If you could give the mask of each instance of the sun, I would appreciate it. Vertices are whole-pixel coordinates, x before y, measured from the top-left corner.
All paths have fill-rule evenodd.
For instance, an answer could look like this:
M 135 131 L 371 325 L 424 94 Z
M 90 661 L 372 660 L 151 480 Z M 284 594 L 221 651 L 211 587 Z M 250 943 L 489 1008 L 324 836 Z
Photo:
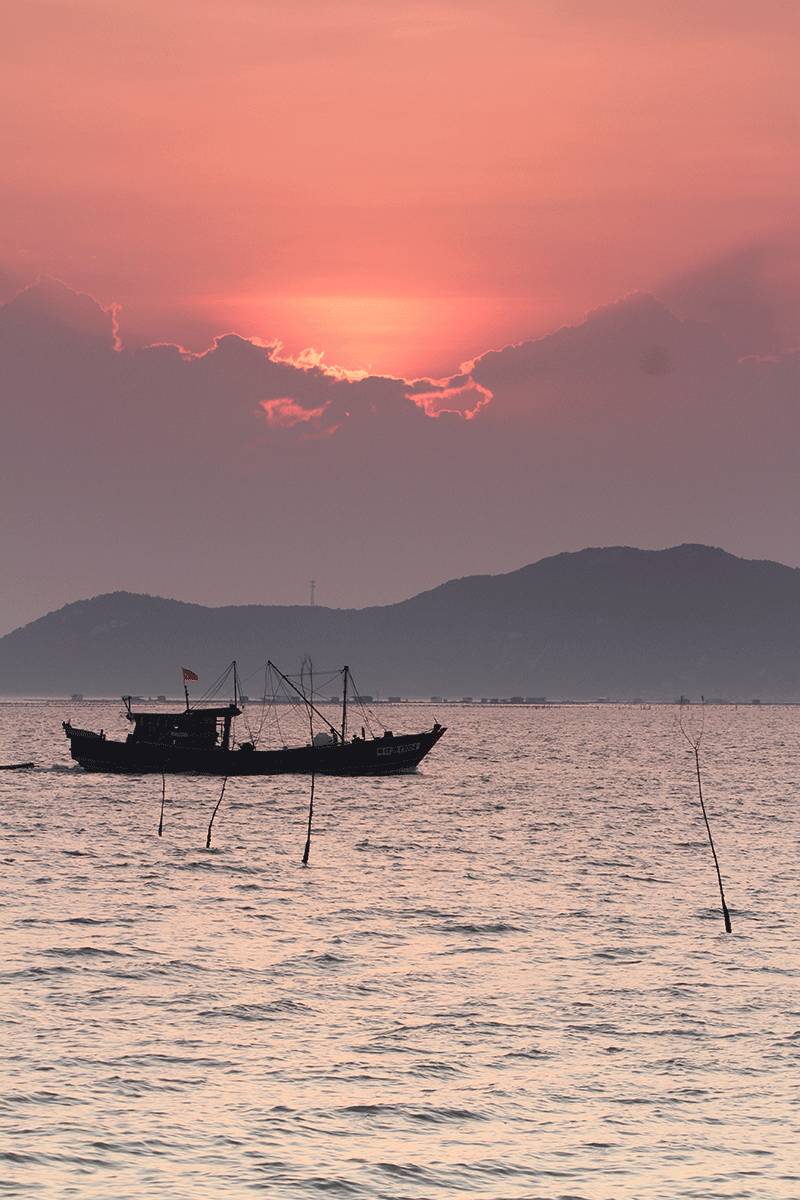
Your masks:
M 450 375 L 457 371 L 461 362 L 506 341 L 510 327 L 518 340 L 532 333 L 542 318 L 532 306 L 522 306 L 513 311 L 496 296 L 391 294 L 330 292 L 310 294 L 254 292 L 203 298 L 203 306 L 223 328 L 234 328 L 243 336 L 281 343 L 282 353 L 296 358 L 313 347 L 327 365 L 336 365 L 351 371 L 412 379 Z

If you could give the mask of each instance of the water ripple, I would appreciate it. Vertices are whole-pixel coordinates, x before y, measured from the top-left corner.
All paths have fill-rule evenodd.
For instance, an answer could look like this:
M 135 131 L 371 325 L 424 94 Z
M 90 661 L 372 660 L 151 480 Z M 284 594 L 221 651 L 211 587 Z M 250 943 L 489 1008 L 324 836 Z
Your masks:
M 310 869 L 303 869 L 307 780 L 231 780 L 206 853 L 206 823 L 219 793 L 217 781 L 170 779 L 164 838 L 157 838 L 160 779 L 89 776 L 63 762 L 0 781 L 3 858 L 2 1066 L 0 1194 L 104 1200 L 239 1200 L 251 1194 L 379 1200 L 734 1200 L 797 1200 L 796 1101 L 800 1040 L 795 937 L 800 909 L 797 709 L 708 709 L 704 753 L 707 795 L 734 924 L 733 937 L 725 936 L 690 762 L 668 707 L 574 706 L 488 711 L 452 708 L 448 734 L 419 773 L 388 780 L 318 780 Z M 0 741 L 10 761 L 23 722 L 41 764 L 64 754 L 56 703 L 0 704 Z M 118 706 L 87 706 L 86 723 L 113 729 Z M 394 724 L 417 720 L 410 708 Z

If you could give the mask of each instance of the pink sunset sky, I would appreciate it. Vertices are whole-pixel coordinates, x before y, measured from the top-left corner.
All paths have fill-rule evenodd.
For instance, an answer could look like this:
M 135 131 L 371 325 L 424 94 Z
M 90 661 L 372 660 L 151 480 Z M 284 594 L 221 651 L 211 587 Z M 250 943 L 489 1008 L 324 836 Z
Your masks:
M 6 270 L 25 279 L 41 269 L 122 308 L 129 340 L 178 340 L 198 350 L 221 330 L 278 339 L 295 352 L 311 344 L 345 366 L 411 375 L 441 373 L 484 350 L 547 331 L 633 289 L 664 289 L 738 250 L 795 233 L 800 193 L 797 61 L 800 8 L 786 0 L 584 0 L 460 0 L 456 3 L 331 0 L 274 5 L 257 0 L 32 0 L 5 6 L 2 21 L 3 193 L 2 256 Z
M 795 540 L 798 489 L 784 443 L 797 433 L 795 349 L 800 341 L 800 112 L 797 64 L 800 7 L 785 0 L 509 0 L 412 3 L 304 0 L 277 6 L 258 0 L 26 0 L 0 13 L 2 213 L 0 228 L 0 350 L 4 351 L 5 483 L 15 518 L 3 530 L 5 558 L 16 566 L 0 630 L 70 598 L 123 586 L 207 601 L 303 601 L 310 576 L 321 576 L 320 602 L 354 605 L 399 597 L 454 573 L 508 569 L 546 553 L 594 542 L 715 540 L 736 551 L 800 562 Z M 213 583 L 192 518 L 192 497 L 204 495 L 225 538 Z M 702 406 L 691 420 L 707 440 L 690 463 L 677 431 L 671 459 L 661 424 L 689 403 Z M 129 460 L 107 415 L 121 404 L 147 421 L 150 435 Z M 50 571 L 36 566 L 56 494 L 72 513 L 71 535 L 46 550 Z M 312 479 L 297 516 L 282 503 L 299 470 Z M 281 378 L 262 378 L 248 353 L 283 363 Z M 268 538 L 269 574 L 241 564 Z M 97 562 L 92 537 L 128 547 Z M 177 492 L 185 511 L 144 515 Z M 131 492 L 145 492 L 140 522 L 129 508 Z M 698 467 L 706 481 L 670 491 Z M 282 509 L 281 535 L 262 515 Z M 20 486 L 37 493 L 19 511 Z M 358 507 L 368 487 L 376 512 Z M 356 387 L 361 408 L 340 398 Z M 474 417 L 437 417 L 448 407 Z M 621 344 L 638 366 L 631 377 Z M 325 374 L 325 362 L 352 373 Z M 112 491 L 124 479 L 125 505 Z

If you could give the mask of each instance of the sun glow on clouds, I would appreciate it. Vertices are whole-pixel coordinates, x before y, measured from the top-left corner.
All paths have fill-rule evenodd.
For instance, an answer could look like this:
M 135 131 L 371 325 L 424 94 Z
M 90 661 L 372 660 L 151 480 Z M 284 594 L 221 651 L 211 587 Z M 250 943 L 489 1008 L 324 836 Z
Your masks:
M 319 420 L 324 414 L 330 405 L 324 404 L 315 408 L 305 408 L 290 397 L 284 396 L 269 400 L 261 401 L 260 406 L 265 412 L 268 424 L 276 428 L 291 428 L 297 425 Z
M 428 417 L 437 417 L 443 414 L 452 414 L 461 416 L 466 420 L 472 420 L 493 398 L 493 393 L 473 379 L 468 379 L 462 383 L 454 380 L 434 381 L 437 385 L 433 390 L 407 392 L 407 397 L 424 410 Z
M 280 339 L 280 355 L 300 365 L 312 364 L 315 353 L 309 346 L 325 346 L 325 354 L 352 378 L 377 374 L 412 379 L 443 376 L 468 354 L 510 340 L 519 340 L 546 325 L 544 310 L 518 301 L 514 312 L 500 298 L 490 295 L 420 295 L 401 290 L 398 294 L 322 293 L 308 295 L 256 293 L 221 296 L 204 296 L 195 301 L 194 308 L 207 322 L 218 322 L 253 340 L 262 338 L 271 343 L 274 332 Z
M 324 362 L 325 352 L 311 347 L 303 348 L 297 355 L 282 354 L 282 342 L 270 343 L 271 355 L 273 361 L 286 363 L 303 370 L 315 369 L 332 378 L 351 382 L 355 382 L 367 378 L 369 374 L 365 369 L 349 369 L 336 364 Z
M 6 121 L 0 261 L 27 282 L 38 269 L 71 278 L 87 291 L 123 302 L 128 340 L 143 345 L 162 338 L 198 349 L 222 326 L 247 337 L 278 334 L 291 353 L 320 344 L 334 361 L 375 373 L 440 378 L 471 353 L 546 332 L 613 297 L 641 287 L 659 291 L 663 281 L 773 231 L 795 232 L 800 208 L 796 58 L 800 5 L 782 0 L 593 0 L 428 0 L 270 5 L 251 0 L 144 0 L 128 5 L 101 0 L 31 0 L 10 5 L 0 41 L 0 94 Z
M 396 389 L 396 396 L 412 403 L 429 418 L 436 419 L 445 415 L 471 420 L 493 399 L 493 392 L 466 373 L 439 380 L 425 379 L 405 380 L 387 376 L 370 376 L 365 372 L 353 372 L 323 363 L 323 353 L 310 348 L 293 357 L 281 357 L 278 353 L 279 347 L 271 347 L 270 360 L 289 365 L 298 370 L 315 374 L 344 385 L 373 384 L 387 384 Z M 260 407 L 265 414 L 268 425 L 276 429 L 291 429 L 305 426 L 305 434 L 311 438 L 332 436 L 340 427 L 340 417 L 349 418 L 351 413 L 332 406 L 330 400 L 316 406 L 302 405 L 291 394 L 260 401 Z M 379 411 L 374 401 L 368 401 L 367 408 L 373 415 Z

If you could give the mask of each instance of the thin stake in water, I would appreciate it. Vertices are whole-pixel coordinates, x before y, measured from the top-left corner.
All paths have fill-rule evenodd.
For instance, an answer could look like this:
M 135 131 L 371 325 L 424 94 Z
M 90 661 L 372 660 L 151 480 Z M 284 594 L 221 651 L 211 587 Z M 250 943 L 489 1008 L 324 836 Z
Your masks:
M 162 772 L 162 791 L 159 823 L 158 832 L 158 836 L 161 837 L 163 832 L 163 821 L 165 797 L 165 774 Z
M 310 852 L 314 797 L 315 783 L 315 775 L 312 769 L 311 780 L 311 784 L 307 830 L 307 837 L 303 854 L 302 861 L 304 867 L 308 865 Z
M 209 822 L 207 834 L 206 849 L 210 849 L 212 828 L 215 817 L 223 799 L 227 782 L 227 776 L 224 776 L 220 796 L 214 808 Z
M 703 817 L 714 862 L 719 888 L 725 931 L 729 935 L 732 931 L 732 925 L 724 894 L 723 883 L 718 859 L 704 802 L 700 765 L 699 751 L 704 732 L 705 713 L 704 704 L 704 697 L 701 697 L 702 709 L 702 721 L 699 732 L 695 736 L 691 735 L 684 725 L 683 714 L 683 698 L 680 706 L 679 721 L 681 731 L 694 752 L 699 798 Z
M 307 828 L 307 836 L 302 859 L 302 864 L 307 867 L 310 854 L 315 786 L 314 730 L 313 723 L 313 667 L 311 659 L 307 657 L 303 661 L 301 668 L 301 686 L 304 692 L 304 673 L 307 665 L 309 672 L 309 682 L 311 701 L 307 706 L 309 720 L 312 768 L 311 773 L 311 781 Z

